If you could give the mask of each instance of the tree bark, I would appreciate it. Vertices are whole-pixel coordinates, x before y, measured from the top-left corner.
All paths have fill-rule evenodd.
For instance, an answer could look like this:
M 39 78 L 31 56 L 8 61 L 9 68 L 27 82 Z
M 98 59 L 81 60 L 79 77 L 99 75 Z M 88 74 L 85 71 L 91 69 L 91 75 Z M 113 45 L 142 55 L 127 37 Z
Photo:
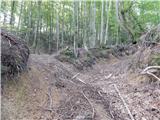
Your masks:
M 86 50 L 88 51 L 87 45 L 86 40 L 87 42 L 87 12 L 86 5 L 86 1 L 84 1 L 84 28 L 83 26 L 84 32 L 83 45 Z
M 14 21 L 15 19 L 14 13 L 15 5 L 16 1 L 12 1 L 11 12 L 10 25 L 14 25 Z
M 56 17 L 56 36 L 57 42 L 56 40 L 57 44 L 57 52 L 59 48 L 59 17 L 58 13 L 59 14 L 57 9 L 56 14 L 57 12 Z
M 106 44 L 108 40 L 108 33 L 109 19 L 109 14 L 111 7 L 112 1 L 110 0 L 109 1 L 107 0 L 106 3 L 106 14 L 107 18 L 106 27 L 106 34 L 104 43 L 106 46 Z M 109 2 L 109 6 L 108 4 Z
M 23 6 L 23 0 L 21 0 L 20 6 L 21 4 L 20 10 L 18 22 L 18 27 L 17 36 L 20 29 L 21 18 Z
M 100 38 L 101 36 L 100 41 L 100 46 L 102 46 L 103 42 L 103 34 L 104 30 L 103 32 L 104 27 L 103 29 L 104 23 L 103 19 L 104 13 L 104 1 L 102 0 L 101 11 L 101 33 Z

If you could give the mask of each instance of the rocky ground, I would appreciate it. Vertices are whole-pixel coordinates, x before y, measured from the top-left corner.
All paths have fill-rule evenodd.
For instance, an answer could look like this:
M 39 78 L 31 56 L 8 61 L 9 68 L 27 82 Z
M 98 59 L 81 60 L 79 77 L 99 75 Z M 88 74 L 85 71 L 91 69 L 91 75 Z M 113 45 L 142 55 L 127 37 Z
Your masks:
M 157 46 L 152 48 L 153 49 L 148 48 L 144 50 L 137 50 L 137 52 L 132 55 L 120 57 L 116 57 L 111 55 L 109 58 L 103 58 L 96 61 L 96 64 L 91 67 L 87 67 L 80 71 L 75 68 L 75 66 L 65 62 L 61 62 L 55 59 L 54 55 L 38 55 L 34 54 L 30 55 L 28 71 L 20 75 L 17 79 L 11 80 L 6 80 L 3 86 L 2 95 L 2 120 L 133 120 L 160 120 L 160 82 L 152 79 L 146 75 L 141 75 L 142 70 L 148 66 L 147 62 L 148 62 L 150 56 L 154 50 L 159 51 L 160 46 Z

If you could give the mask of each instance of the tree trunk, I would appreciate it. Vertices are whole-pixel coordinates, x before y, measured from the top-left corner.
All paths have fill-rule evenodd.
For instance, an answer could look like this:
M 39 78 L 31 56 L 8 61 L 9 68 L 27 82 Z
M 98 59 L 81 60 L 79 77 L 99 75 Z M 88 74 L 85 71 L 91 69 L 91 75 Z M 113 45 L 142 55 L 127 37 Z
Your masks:
M 102 4 L 101 13 L 101 33 L 100 38 L 101 36 L 100 41 L 100 46 L 102 46 L 103 42 L 103 27 L 104 23 L 103 22 L 104 10 L 104 1 L 102 0 Z
M 16 1 L 12 1 L 11 12 L 10 25 L 14 25 L 14 21 L 15 19 L 14 13 L 15 5 Z
M 129 38 L 133 43 L 134 41 L 134 36 L 132 32 L 131 27 L 130 29 L 128 25 L 127 27 L 127 22 L 125 16 L 125 12 L 123 11 L 119 11 L 119 0 L 116 0 L 116 12 L 117 20 L 120 26 L 121 27 L 128 33 L 129 37 Z M 123 1 L 122 0 L 122 2 L 123 2 Z M 130 8 L 130 7 L 129 6 L 129 8 Z
M 106 27 L 106 34 L 104 43 L 106 46 L 106 44 L 108 40 L 108 33 L 109 19 L 109 14 L 112 2 L 112 0 L 108 0 L 110 1 L 107 1 L 106 2 L 106 14 L 107 18 Z M 109 6 L 108 3 L 108 2 L 109 2 Z
M 57 44 L 57 52 L 59 48 L 59 18 L 58 11 L 55 12 L 57 12 L 56 19 L 56 36 L 57 42 L 56 40 Z
M 23 5 L 23 0 L 21 0 L 20 6 L 21 4 L 20 10 L 18 22 L 18 28 L 17 35 L 18 35 L 20 28 L 21 18 Z
M 31 31 L 29 30 L 30 31 L 26 34 L 28 34 L 27 43 L 29 43 L 30 36 L 32 31 L 33 28 L 32 23 L 32 12 L 33 2 L 31 0 L 30 7 L 30 11 L 29 9 L 30 13 L 29 11 L 29 17 L 28 21 L 29 27 L 31 30 Z
M 86 1 L 84 1 L 84 28 L 83 26 L 84 32 L 83 45 L 86 50 L 88 51 L 87 45 L 86 40 L 87 42 L 87 12 L 86 5 Z
M 41 1 L 38 1 L 38 8 L 37 12 L 38 16 L 37 23 L 35 31 L 34 40 L 33 46 L 34 54 L 36 52 L 38 39 L 37 39 L 39 36 L 38 37 L 39 33 L 39 28 L 40 24 L 39 26 L 40 21 L 40 17 L 41 5 Z
M 91 1 L 91 14 L 90 25 L 91 31 L 90 44 L 90 48 L 94 48 L 95 47 L 96 35 L 96 4 L 95 0 L 94 1 L 93 5 Z
M 5 11 L 4 10 L 4 14 L 3 25 L 5 25 L 6 21 L 6 19 L 7 15 Z M 6 6 L 6 2 L 3 1 L 4 5 L 4 9 Z M 1 4 L 2 4 L 2 3 L 1 2 Z
M 64 47 L 64 5 L 63 3 L 62 14 L 62 18 L 63 16 L 62 23 L 62 39 L 61 42 L 62 40 L 61 44 L 62 48 Z

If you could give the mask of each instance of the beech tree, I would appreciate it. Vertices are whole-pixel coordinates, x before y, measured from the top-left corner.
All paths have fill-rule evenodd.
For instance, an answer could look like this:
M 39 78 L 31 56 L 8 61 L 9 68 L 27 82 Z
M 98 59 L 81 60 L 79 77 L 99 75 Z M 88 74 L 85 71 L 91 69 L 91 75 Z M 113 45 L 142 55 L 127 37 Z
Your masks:
M 67 46 L 73 48 L 76 57 L 77 55 L 77 48 L 82 47 L 87 50 L 90 48 L 99 47 L 103 47 L 111 45 L 119 44 L 123 43 L 124 44 L 133 43 L 143 33 L 147 30 L 150 29 L 160 23 L 160 1 L 122 1 L 118 0 L 114 1 L 110 0 L 106 0 L 96 1 L 97 0 L 85 1 L 82 0 L 78 1 L 27 1 L 23 0 L 19 1 L 8 1 L 2 0 L 1 5 L 0 12 L 2 17 L 0 18 L 1 22 L 0 21 L 1 28 L 5 28 L 26 40 L 31 49 L 35 52 L 43 52 L 52 53 L 53 51 L 57 51 L 66 47 Z

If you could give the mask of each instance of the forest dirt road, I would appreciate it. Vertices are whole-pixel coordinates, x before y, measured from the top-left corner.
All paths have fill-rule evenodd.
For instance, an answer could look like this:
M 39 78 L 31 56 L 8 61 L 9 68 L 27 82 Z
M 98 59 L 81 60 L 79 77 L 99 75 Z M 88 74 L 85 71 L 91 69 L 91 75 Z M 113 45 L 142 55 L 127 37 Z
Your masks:
M 2 120 L 90 120 L 130 120 L 130 117 L 124 106 L 122 101 L 115 88 L 114 85 L 116 85 L 121 95 L 125 101 L 132 115 L 135 120 L 160 120 L 160 86 L 158 82 L 150 82 L 148 78 L 145 76 L 140 75 L 141 69 L 135 69 L 134 59 L 136 55 L 132 55 L 119 58 L 113 57 L 109 59 L 101 59 L 91 68 L 87 68 L 83 71 L 79 71 L 71 65 L 67 63 L 62 63 L 55 59 L 53 55 L 41 55 L 31 54 L 29 61 L 29 68 L 28 72 L 23 73 L 17 80 L 13 81 L 5 81 L 2 97 Z M 78 73 L 79 73 L 75 78 L 71 78 Z

